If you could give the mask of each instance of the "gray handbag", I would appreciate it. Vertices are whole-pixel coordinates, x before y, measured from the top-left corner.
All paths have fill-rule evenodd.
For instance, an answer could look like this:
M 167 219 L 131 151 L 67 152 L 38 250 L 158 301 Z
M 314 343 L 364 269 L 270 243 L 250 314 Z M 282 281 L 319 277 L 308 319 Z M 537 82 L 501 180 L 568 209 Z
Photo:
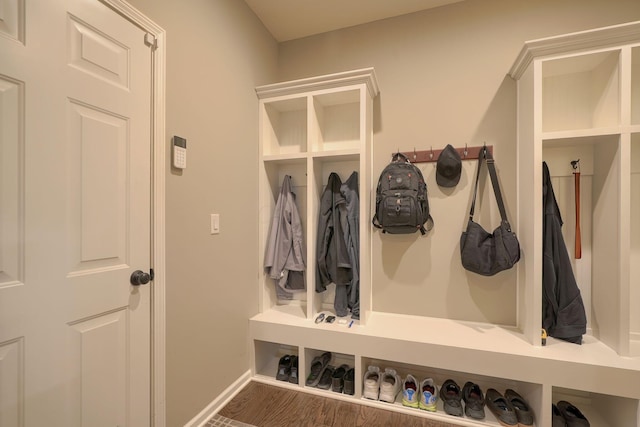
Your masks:
M 464 268 L 469 271 L 486 276 L 492 276 L 501 271 L 509 269 L 520 259 L 520 248 L 518 240 L 508 221 L 494 164 L 494 160 L 485 145 L 480 151 L 474 191 L 467 228 L 462 234 L 460 240 L 461 261 Z M 480 170 L 484 159 L 489 171 L 490 177 L 501 217 L 501 224 L 490 234 L 473 220 Z

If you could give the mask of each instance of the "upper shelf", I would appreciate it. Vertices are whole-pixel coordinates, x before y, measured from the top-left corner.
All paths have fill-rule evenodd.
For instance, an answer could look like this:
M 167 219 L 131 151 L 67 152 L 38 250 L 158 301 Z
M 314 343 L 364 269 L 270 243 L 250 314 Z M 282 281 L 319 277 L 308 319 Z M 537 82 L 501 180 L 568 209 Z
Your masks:
M 317 77 L 258 87 L 256 91 L 260 100 L 260 116 L 262 133 L 262 157 L 352 150 L 359 150 L 364 140 L 363 125 L 360 116 L 367 91 L 374 97 L 378 94 L 378 87 L 373 69 L 363 69 L 347 72 L 334 74 L 320 78 Z
M 532 61 L 537 58 L 556 55 L 578 51 L 609 48 L 631 42 L 640 38 L 640 21 L 636 22 L 628 23 L 606 27 L 596 30 L 590 30 L 578 32 L 552 37 L 534 40 L 526 42 L 508 74 L 515 80 L 520 79 Z
M 614 50 L 544 61 L 542 65 L 542 131 L 546 132 L 614 127 L 620 125 L 620 50 Z

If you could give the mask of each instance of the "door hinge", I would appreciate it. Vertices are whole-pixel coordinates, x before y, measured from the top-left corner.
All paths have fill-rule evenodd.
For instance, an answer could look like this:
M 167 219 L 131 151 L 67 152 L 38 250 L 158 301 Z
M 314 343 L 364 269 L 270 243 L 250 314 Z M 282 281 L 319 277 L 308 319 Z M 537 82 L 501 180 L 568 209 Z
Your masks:
M 150 47 L 154 50 L 158 47 L 157 44 L 157 39 L 154 35 L 150 33 L 146 33 L 145 36 L 145 41 L 144 39 L 145 45 L 146 45 Z

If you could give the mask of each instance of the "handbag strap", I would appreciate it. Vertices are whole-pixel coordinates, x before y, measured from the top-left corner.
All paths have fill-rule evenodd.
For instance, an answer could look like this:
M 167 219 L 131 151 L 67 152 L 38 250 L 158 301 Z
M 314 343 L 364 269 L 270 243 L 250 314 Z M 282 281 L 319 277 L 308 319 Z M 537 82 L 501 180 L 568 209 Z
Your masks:
M 508 220 L 495 168 L 495 161 L 485 145 L 480 151 L 478 158 L 478 165 L 472 202 L 470 212 L 469 220 L 472 221 L 474 215 L 476 198 L 477 194 L 479 177 L 483 160 L 486 160 L 487 168 L 488 168 L 492 185 L 496 199 L 500 213 L 502 222 L 506 225 L 508 231 L 512 231 Z

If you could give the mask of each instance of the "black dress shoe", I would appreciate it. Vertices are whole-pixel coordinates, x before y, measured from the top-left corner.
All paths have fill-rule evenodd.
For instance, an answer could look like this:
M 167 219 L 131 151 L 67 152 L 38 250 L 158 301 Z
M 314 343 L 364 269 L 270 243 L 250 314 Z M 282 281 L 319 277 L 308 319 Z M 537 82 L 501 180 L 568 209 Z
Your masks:
M 486 391 L 486 405 L 498 420 L 502 426 L 519 426 L 515 409 L 509 401 L 496 390 L 491 388 Z
M 567 427 L 589 427 L 590 423 L 577 407 L 566 401 L 558 401 L 557 406 L 558 410 L 565 420 Z
M 552 427 L 566 427 L 566 422 L 564 418 L 555 404 L 552 404 Z
M 321 389 L 327 390 L 331 387 L 332 383 L 332 377 L 335 370 L 334 366 L 328 365 L 323 372 L 317 387 Z
M 321 379 L 322 374 L 330 361 L 333 355 L 329 352 L 325 352 L 318 356 L 314 357 L 311 363 L 310 368 L 309 374 L 306 380 L 306 386 L 313 387 L 317 387 Z M 330 384 L 330 377 L 329 382 Z

